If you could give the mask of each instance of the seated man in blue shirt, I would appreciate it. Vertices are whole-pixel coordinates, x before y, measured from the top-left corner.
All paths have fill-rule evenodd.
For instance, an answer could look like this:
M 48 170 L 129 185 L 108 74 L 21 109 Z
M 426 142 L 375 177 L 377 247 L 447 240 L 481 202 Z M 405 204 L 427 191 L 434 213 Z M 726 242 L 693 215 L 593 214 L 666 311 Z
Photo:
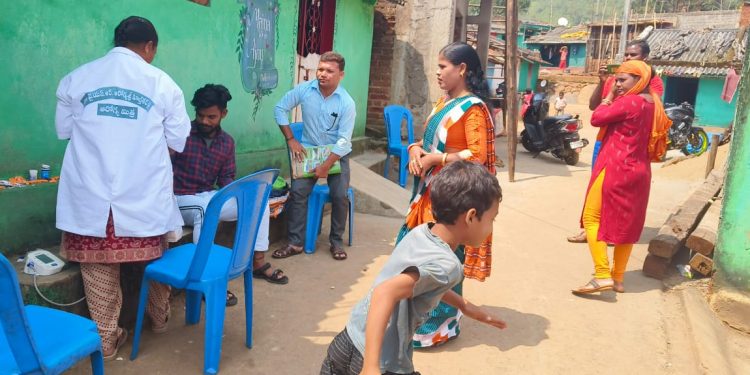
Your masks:
M 296 160 L 303 160 L 306 155 L 305 149 L 300 142 L 312 146 L 333 145 L 332 152 L 326 161 L 314 170 L 315 176 L 311 178 L 293 179 L 287 209 L 288 215 L 288 246 L 273 253 L 273 258 L 284 258 L 302 253 L 305 237 L 308 200 L 314 186 L 319 178 L 327 178 L 332 204 L 330 240 L 330 251 L 334 260 L 345 260 L 347 255 L 343 248 L 343 234 L 347 219 L 349 203 L 347 195 L 350 177 L 349 160 L 348 156 L 352 148 L 351 141 L 356 112 L 354 100 L 339 83 L 344 76 L 345 59 L 339 54 L 334 52 L 326 52 L 321 56 L 316 75 L 318 79 L 300 84 L 286 94 L 275 107 L 275 119 L 285 137 L 290 151 Z M 290 127 L 289 114 L 297 105 L 301 105 L 304 127 L 303 140 L 295 139 Z M 342 173 L 329 175 L 329 170 L 339 160 Z

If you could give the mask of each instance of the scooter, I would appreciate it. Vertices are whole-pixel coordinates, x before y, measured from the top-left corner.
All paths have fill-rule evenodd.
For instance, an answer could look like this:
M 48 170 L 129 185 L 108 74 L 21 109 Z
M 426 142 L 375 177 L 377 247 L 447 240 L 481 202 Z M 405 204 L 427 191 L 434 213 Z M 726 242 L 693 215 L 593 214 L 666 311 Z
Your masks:
M 542 152 L 549 152 L 557 158 L 572 166 L 578 164 L 582 148 L 588 145 L 589 141 L 580 137 L 579 132 L 582 126 L 580 119 L 571 115 L 555 116 L 548 117 L 549 105 L 546 93 L 536 92 L 533 96 L 523 117 L 525 129 L 521 133 L 521 142 L 524 148 L 530 152 L 536 153 L 535 158 Z M 542 88 L 546 85 L 541 84 Z
M 709 142 L 706 132 L 702 129 L 692 125 L 695 117 L 693 106 L 686 101 L 679 105 L 671 104 L 666 104 L 665 112 L 672 122 L 668 135 L 669 140 L 668 149 L 680 149 L 684 155 L 694 155 L 699 156 L 707 150 Z

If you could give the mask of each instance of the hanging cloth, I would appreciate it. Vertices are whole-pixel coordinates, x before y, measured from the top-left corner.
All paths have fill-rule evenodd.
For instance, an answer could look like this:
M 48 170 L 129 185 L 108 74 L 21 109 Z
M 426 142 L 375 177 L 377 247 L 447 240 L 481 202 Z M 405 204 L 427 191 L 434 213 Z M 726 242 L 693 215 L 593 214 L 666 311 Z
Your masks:
M 740 77 L 733 68 L 730 68 L 727 74 L 721 96 L 721 99 L 728 103 L 731 103 L 736 92 L 739 83 Z

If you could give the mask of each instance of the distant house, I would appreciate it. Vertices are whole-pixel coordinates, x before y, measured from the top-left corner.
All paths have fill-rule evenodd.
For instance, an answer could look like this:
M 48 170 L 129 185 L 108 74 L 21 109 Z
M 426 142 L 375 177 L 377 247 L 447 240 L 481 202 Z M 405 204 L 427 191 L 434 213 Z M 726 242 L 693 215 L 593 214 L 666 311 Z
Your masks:
M 596 73 L 602 64 L 611 64 L 615 62 L 618 50 L 622 27 L 620 18 L 614 22 L 595 22 L 588 25 L 589 33 L 589 38 L 587 46 L 589 52 L 586 64 L 586 72 Z M 642 32 L 648 28 L 655 29 L 668 29 L 673 27 L 677 21 L 676 18 L 664 17 L 661 13 L 658 18 L 634 18 L 630 20 L 627 29 L 627 41 L 636 39 Z
M 651 49 L 650 62 L 658 74 L 662 76 L 665 85 L 664 102 L 678 104 L 684 102 L 690 103 L 695 107 L 697 125 L 726 127 L 733 121 L 736 105 L 737 93 L 731 103 L 724 102 L 721 97 L 727 75 L 733 70 L 739 75 L 745 50 L 746 29 L 734 29 L 706 30 L 688 30 L 670 29 L 654 30 L 647 39 Z
M 567 61 L 567 66 L 574 68 L 585 68 L 586 64 L 587 48 L 587 44 L 589 33 L 587 26 L 581 25 L 572 27 L 558 27 L 549 31 L 544 34 L 533 36 L 527 39 L 525 43 L 529 49 L 538 51 L 543 60 L 554 66 L 559 66 L 560 62 L 562 48 L 566 46 L 568 50 Z
M 530 38 L 543 34 L 555 28 L 555 26 L 549 24 L 532 21 L 522 21 L 519 22 L 517 42 L 520 48 L 528 48 L 526 41 Z M 491 30 L 491 35 L 498 40 L 505 41 L 505 30 L 504 23 L 502 24 L 493 23 Z
M 519 61 L 518 86 L 517 90 L 520 92 L 529 89 L 534 90 L 539 76 L 539 71 L 541 66 L 549 65 L 550 64 L 543 60 L 537 51 L 518 47 L 518 51 Z M 492 93 L 500 83 L 504 82 L 505 48 L 505 42 L 497 39 L 491 39 L 488 54 L 486 78 L 490 87 Z M 471 45 L 476 46 L 476 39 L 470 36 L 466 41 Z

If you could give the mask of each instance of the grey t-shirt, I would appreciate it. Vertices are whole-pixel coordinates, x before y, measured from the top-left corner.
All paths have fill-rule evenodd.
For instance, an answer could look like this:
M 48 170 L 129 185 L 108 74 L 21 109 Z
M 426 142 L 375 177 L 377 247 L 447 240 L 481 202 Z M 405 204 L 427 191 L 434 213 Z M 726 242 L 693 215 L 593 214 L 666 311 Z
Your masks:
M 410 373 L 414 371 L 412 360 L 412 337 L 417 328 L 427 317 L 428 313 L 436 307 L 444 294 L 463 279 L 463 266 L 448 244 L 432 233 L 427 223 L 415 228 L 406 235 L 393 252 L 374 282 L 373 289 L 383 282 L 408 270 L 418 271 L 419 279 L 415 285 L 412 298 L 402 300 L 395 306 L 385 332 L 381 354 L 381 370 L 397 373 Z M 355 306 L 346 328 L 349 336 L 357 349 L 364 354 L 365 340 L 365 328 L 372 292 L 372 288 L 367 296 Z

